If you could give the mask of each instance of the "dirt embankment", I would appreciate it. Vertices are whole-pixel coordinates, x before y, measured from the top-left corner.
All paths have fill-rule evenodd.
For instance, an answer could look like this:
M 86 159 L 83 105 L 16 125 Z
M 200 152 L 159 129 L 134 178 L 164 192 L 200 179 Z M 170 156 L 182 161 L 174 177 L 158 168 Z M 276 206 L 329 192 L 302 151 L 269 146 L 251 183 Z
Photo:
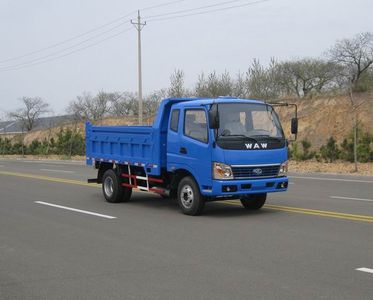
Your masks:
M 317 149 L 321 146 L 326 143 L 327 139 L 332 136 L 340 143 L 351 133 L 353 125 L 353 116 L 349 96 L 331 96 L 326 98 L 307 99 L 288 101 L 290 103 L 296 103 L 298 106 L 299 128 L 298 141 L 305 139 L 310 141 L 313 149 Z M 361 93 L 354 96 L 354 100 L 358 105 L 358 120 L 365 130 L 373 132 L 373 93 Z M 285 130 L 289 136 L 290 120 L 292 116 L 292 110 L 289 108 L 279 108 L 278 111 Z

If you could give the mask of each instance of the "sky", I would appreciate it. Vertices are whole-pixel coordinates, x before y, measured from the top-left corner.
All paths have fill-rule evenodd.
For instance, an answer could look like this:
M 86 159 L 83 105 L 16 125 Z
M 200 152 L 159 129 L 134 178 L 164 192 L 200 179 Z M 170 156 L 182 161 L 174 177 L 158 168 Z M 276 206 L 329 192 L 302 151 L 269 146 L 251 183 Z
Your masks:
M 40 97 L 50 104 L 54 114 L 63 114 L 69 103 L 84 92 L 137 91 L 137 33 L 128 19 L 136 17 L 136 9 L 142 9 L 141 15 L 147 23 L 142 32 L 143 94 L 167 87 L 174 69 L 183 69 L 186 87 L 192 87 L 201 73 L 229 71 L 232 75 L 246 71 L 254 58 L 265 64 L 273 57 L 279 60 L 307 57 L 319 57 L 339 39 L 351 37 L 360 32 L 373 31 L 373 0 L 270 0 L 247 6 L 174 19 L 156 20 L 155 15 L 220 3 L 229 0 L 185 1 L 159 0 L 140 0 L 136 1 L 120 0 L 32 0 L 0 0 L 0 118 L 21 105 L 19 99 L 24 96 Z M 54 45 L 108 23 L 117 20 L 112 24 L 68 42 L 30 55 L 23 55 Z M 223 6 L 213 6 L 209 10 L 248 3 L 255 1 L 235 0 Z M 93 47 L 83 48 L 107 37 L 108 39 Z M 38 65 L 40 57 L 50 61 Z M 126 29 L 126 33 L 109 38 Z M 172 4 L 150 8 L 168 2 Z M 82 49 L 75 53 L 68 54 L 77 49 Z

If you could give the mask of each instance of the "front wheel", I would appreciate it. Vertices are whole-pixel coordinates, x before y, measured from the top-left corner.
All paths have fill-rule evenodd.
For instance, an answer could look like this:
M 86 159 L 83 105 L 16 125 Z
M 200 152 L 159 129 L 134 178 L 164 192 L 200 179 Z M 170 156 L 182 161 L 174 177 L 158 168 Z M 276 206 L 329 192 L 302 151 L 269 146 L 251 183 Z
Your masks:
M 183 178 L 180 182 L 178 186 L 178 191 L 177 195 L 178 203 L 181 209 L 184 214 L 193 216 L 201 214 L 204 208 L 205 202 L 204 197 L 200 194 L 199 188 L 197 184 L 193 178 L 189 176 Z
M 245 208 L 249 210 L 259 210 L 265 203 L 267 195 L 266 193 L 262 194 L 249 194 L 241 196 L 240 199 L 241 202 L 244 207 Z
M 126 187 L 122 187 L 120 179 L 115 171 L 111 169 L 108 169 L 104 174 L 102 180 L 102 188 L 105 199 L 109 202 L 112 203 L 126 202 L 129 201 L 132 193 L 132 189 Z

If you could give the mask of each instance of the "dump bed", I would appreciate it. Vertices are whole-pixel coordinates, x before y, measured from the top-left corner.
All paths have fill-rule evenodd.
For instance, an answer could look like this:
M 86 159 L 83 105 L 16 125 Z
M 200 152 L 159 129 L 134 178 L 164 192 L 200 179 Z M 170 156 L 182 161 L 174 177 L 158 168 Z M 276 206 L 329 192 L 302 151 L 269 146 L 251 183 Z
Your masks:
M 139 165 L 145 167 L 148 174 L 153 175 L 160 175 L 161 169 L 166 167 L 167 149 L 167 130 L 171 105 L 185 101 L 192 100 L 188 98 L 169 98 L 163 100 L 160 105 L 157 115 L 152 126 L 94 126 L 90 123 L 86 123 L 86 156 L 87 165 L 92 165 L 96 161 L 105 161 L 113 163 L 122 164 Z
M 87 164 L 91 166 L 94 161 L 102 161 L 115 162 L 121 164 L 141 165 L 146 167 L 156 165 L 160 165 L 160 152 L 159 131 L 150 126 L 94 126 L 87 122 L 86 127 L 86 146 Z

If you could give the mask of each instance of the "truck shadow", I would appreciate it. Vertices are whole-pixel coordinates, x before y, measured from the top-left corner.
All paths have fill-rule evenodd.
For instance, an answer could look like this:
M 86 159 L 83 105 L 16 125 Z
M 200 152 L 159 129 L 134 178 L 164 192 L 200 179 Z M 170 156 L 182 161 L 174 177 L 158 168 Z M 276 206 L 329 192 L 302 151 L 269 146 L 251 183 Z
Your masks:
M 270 215 L 277 212 L 274 210 L 270 210 L 264 208 L 260 210 L 253 210 L 253 211 L 244 209 L 242 206 L 233 204 L 225 203 L 216 201 L 206 203 L 204 211 L 201 217 L 232 217 L 243 216 Z M 163 198 L 157 195 L 136 194 L 136 192 L 132 197 L 130 204 L 134 206 L 142 206 L 151 209 L 172 211 L 172 213 L 181 213 L 176 199 Z
M 270 215 L 274 213 L 276 213 L 276 211 L 263 208 L 259 210 L 248 210 L 238 205 L 234 205 L 218 202 L 211 202 L 206 204 L 204 213 L 203 215 L 207 217 L 224 217 L 251 216 L 257 216 Z

